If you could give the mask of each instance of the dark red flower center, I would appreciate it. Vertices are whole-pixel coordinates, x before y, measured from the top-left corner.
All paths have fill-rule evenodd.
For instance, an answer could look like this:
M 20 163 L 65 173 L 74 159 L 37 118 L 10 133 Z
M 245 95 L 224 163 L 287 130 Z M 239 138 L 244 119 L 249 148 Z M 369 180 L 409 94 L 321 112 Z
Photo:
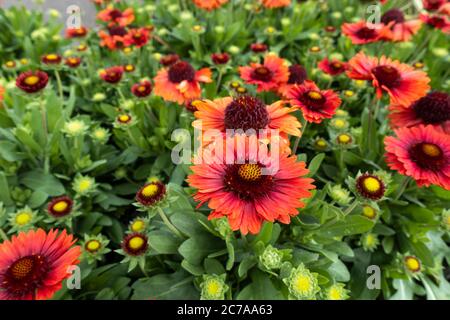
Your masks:
M 330 63 L 330 67 L 333 71 L 337 72 L 343 70 L 344 68 L 344 64 L 338 61 L 334 61 Z
M 269 123 L 269 115 L 265 104 L 257 98 L 245 95 L 234 99 L 225 109 L 225 118 L 224 120 L 226 129 L 241 129 L 245 131 L 249 129 L 257 130 L 266 128 Z
M 34 294 L 35 290 L 40 286 L 45 276 L 49 269 L 49 266 L 45 257 L 41 255 L 29 255 L 16 260 L 6 271 L 0 280 L 0 286 L 13 295 L 20 297 L 31 294 Z
M 187 81 L 193 81 L 195 77 L 195 71 L 193 67 L 188 63 L 184 61 L 179 61 L 177 62 L 171 66 L 168 72 L 169 80 L 174 83 L 179 83 L 186 80 Z
M 247 163 L 245 164 L 239 164 L 229 165 L 226 169 L 224 180 L 225 188 L 230 192 L 232 192 L 238 196 L 242 200 L 250 201 L 266 195 L 271 191 L 273 184 L 273 177 L 270 175 L 264 175 L 262 170 L 264 166 L 260 164 L 253 164 Z
M 443 152 L 441 148 L 437 145 L 432 143 L 423 142 L 413 145 L 409 150 L 409 154 L 411 158 L 420 168 L 433 171 L 438 171 L 446 164 L 446 160 Z
M 433 16 L 428 19 L 427 23 L 432 26 L 439 29 L 443 28 L 446 26 L 446 22 L 444 18 L 439 16 Z
M 300 101 L 310 109 L 313 110 L 321 110 L 324 105 L 326 101 L 326 99 L 324 95 L 320 92 L 316 90 L 311 90 L 304 92 L 299 98 Z
M 441 5 L 445 3 L 445 0 L 429 0 L 424 3 L 425 10 L 426 9 L 431 11 L 439 9 Z
M 121 11 L 117 9 L 114 9 L 110 11 L 109 15 L 111 19 L 115 21 L 116 20 L 122 17 L 123 15 Z
M 395 24 L 400 23 L 402 23 L 406 20 L 402 11 L 398 9 L 391 9 L 384 13 L 381 18 L 381 22 L 386 25 L 390 23 L 391 22 L 395 22 Z
M 303 66 L 296 64 L 294 65 L 289 66 L 289 75 L 288 84 L 302 84 L 307 78 L 307 73 L 306 69 Z
M 127 30 L 123 27 L 119 26 L 111 26 L 109 27 L 108 28 L 108 32 L 110 36 L 125 36 L 127 34 Z
M 413 102 L 412 108 L 416 114 L 417 117 L 421 119 L 424 123 L 429 124 L 438 124 L 450 120 L 450 97 L 447 93 L 441 92 L 432 92 L 423 97 L 414 103 Z
M 367 27 L 363 27 L 360 29 L 355 33 L 357 37 L 361 39 L 368 40 L 373 39 L 377 37 L 377 32 L 373 29 Z
M 258 80 L 260 81 L 267 82 L 271 81 L 273 76 L 273 72 L 271 70 L 264 66 L 261 66 L 254 69 L 251 76 L 254 80 Z
M 401 76 L 399 71 L 395 68 L 391 66 L 387 65 L 381 65 L 383 66 L 378 66 L 372 69 L 372 72 L 378 82 L 380 86 L 384 86 L 388 88 L 394 88 L 398 86 L 399 85 Z

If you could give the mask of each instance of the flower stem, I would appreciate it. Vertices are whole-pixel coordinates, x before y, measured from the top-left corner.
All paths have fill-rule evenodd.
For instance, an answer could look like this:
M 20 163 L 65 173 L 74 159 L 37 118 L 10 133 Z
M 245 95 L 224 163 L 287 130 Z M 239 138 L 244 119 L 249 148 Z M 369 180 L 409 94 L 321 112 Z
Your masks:
M 344 211 L 344 215 L 348 215 L 350 213 L 354 210 L 358 203 L 358 201 L 356 200 Z
M 405 191 L 408 185 L 411 180 L 412 179 L 408 176 L 404 176 L 403 179 L 402 183 L 397 194 L 394 199 L 394 200 L 398 200 Z
M 0 237 L 5 241 L 9 240 L 6 234 L 2 228 L 0 228 Z
M 62 83 L 58 70 L 55 70 L 55 75 L 57 82 L 58 89 L 59 95 L 61 100 L 63 100 L 63 90 Z
M 184 237 L 181 233 L 170 221 L 162 209 L 163 208 L 158 207 L 157 210 L 161 218 L 168 228 L 175 234 L 179 237 L 181 238 L 185 238 Z
M 306 130 L 306 129 L 308 122 L 305 120 L 302 124 L 303 129 L 302 132 L 300 136 L 296 137 L 292 150 L 292 155 L 295 155 L 297 151 L 299 144 L 300 141 Z

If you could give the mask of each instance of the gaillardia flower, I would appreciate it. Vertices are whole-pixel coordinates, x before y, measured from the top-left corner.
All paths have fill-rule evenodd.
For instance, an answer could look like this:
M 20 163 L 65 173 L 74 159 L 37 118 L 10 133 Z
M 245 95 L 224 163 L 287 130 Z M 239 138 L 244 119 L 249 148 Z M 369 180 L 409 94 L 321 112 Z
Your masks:
M 421 13 L 419 17 L 424 23 L 433 28 L 438 29 L 447 34 L 449 34 L 450 32 L 450 18 L 447 16 L 438 14 L 428 15 L 430 14 Z
M 376 174 L 364 173 L 365 174 L 358 173 L 355 179 L 349 179 L 349 184 L 352 190 L 359 196 L 364 199 L 376 201 L 380 200 L 384 197 L 386 190 L 387 186 L 387 182 L 390 180 L 386 174 L 385 175 L 374 173 Z
M 70 214 L 73 208 L 73 200 L 67 196 L 62 196 L 60 197 L 54 198 L 48 203 L 47 208 L 47 212 L 52 216 L 56 218 L 60 218 L 66 216 Z
M 131 89 L 131 91 L 136 97 L 143 98 L 149 96 L 151 93 L 153 88 L 151 82 L 147 80 L 143 80 L 138 83 L 134 84 Z
M 67 28 L 65 32 L 66 38 L 81 38 L 86 36 L 88 32 L 88 30 L 86 27 L 82 26 L 78 28 Z
M 133 45 L 138 48 L 142 47 L 147 44 L 150 38 L 150 33 L 148 29 L 149 28 L 137 28 L 135 29 L 130 29 L 126 35 L 124 37 L 124 41 L 127 46 L 129 45 Z
M 349 290 L 345 289 L 345 284 L 341 283 L 336 283 L 331 286 L 325 290 L 323 297 L 327 300 L 345 300 L 349 298 Z
M 154 87 L 154 91 L 155 95 L 160 96 L 165 100 L 175 102 L 179 104 L 183 104 L 187 102 L 201 97 L 201 91 L 200 82 L 207 83 L 212 82 L 210 69 L 206 68 L 196 71 L 188 62 L 182 61 L 177 61 L 168 68 L 164 68 L 159 71 L 154 79 L 155 86 Z
M 122 78 L 123 73 L 124 71 L 122 66 L 115 66 L 108 68 L 104 69 L 99 72 L 100 77 L 106 82 L 108 83 L 115 84 L 119 82 Z
M 298 64 L 294 64 L 289 66 L 289 77 L 287 83 L 283 84 L 282 83 L 278 89 L 279 94 L 284 97 L 286 97 L 286 96 L 289 91 L 295 84 L 300 85 L 304 83 L 304 81 L 308 79 L 307 70 L 302 66 Z
M 219 8 L 219 7 L 228 2 L 228 0 L 193 0 L 194 4 L 199 8 L 209 11 Z
M 40 71 L 27 71 L 20 74 L 19 75 L 16 80 L 16 86 L 20 89 L 28 93 L 35 93 L 44 89 L 47 85 L 49 79 L 47 73 Z
M 199 206 L 207 202 L 209 207 L 213 210 L 208 219 L 227 217 L 231 227 L 234 231 L 239 230 L 244 234 L 250 233 L 255 234 L 259 232 L 263 221 L 279 221 L 286 224 L 290 223 L 290 218 L 298 214 L 298 208 L 305 207 L 302 198 L 307 198 L 311 196 L 310 189 L 314 189 L 313 179 L 304 177 L 308 172 L 305 162 L 296 162 L 297 157 L 282 153 L 278 156 L 272 156 L 267 150 L 268 146 L 260 142 L 253 136 L 237 135 L 232 138 L 226 138 L 222 145 L 227 152 L 227 159 L 223 159 L 223 156 L 213 153 L 203 152 L 201 163 L 191 167 L 193 173 L 187 179 L 191 187 L 199 189 L 193 198 L 200 202 Z M 256 140 L 258 146 L 250 145 Z
M 402 11 L 398 9 L 391 9 L 384 13 L 381 18 L 381 23 L 389 27 L 391 32 L 387 39 L 394 41 L 407 41 L 411 40 L 412 36 L 418 32 L 422 25 L 421 21 L 416 19 L 407 21 Z
M 347 68 L 347 63 L 337 60 L 331 60 L 331 62 L 328 58 L 324 58 L 323 60 L 319 62 L 318 66 L 321 70 L 327 74 L 335 76 L 341 74 L 345 72 Z
M 211 59 L 213 62 L 213 63 L 218 65 L 225 64 L 229 61 L 230 57 L 229 54 L 225 53 L 214 53 L 212 54 L 211 55 Z
M 65 59 L 65 65 L 66 65 L 71 68 L 75 68 L 79 66 L 81 64 L 82 60 L 80 57 L 69 57 Z
M 255 43 L 251 44 L 250 48 L 253 52 L 258 53 L 264 52 L 267 51 L 268 47 L 266 44 L 262 43 Z
M 289 6 L 291 2 L 291 0 L 260 0 L 263 6 L 269 9 L 279 8 Z
M 290 295 L 292 298 L 300 300 L 311 300 L 315 299 L 316 295 L 320 290 L 318 282 L 318 273 L 313 273 L 309 270 L 301 263 L 297 268 L 292 269 L 289 277 L 283 280 L 288 287 Z
M 134 12 L 132 8 L 128 8 L 123 11 L 120 10 L 112 6 L 108 6 L 108 7 L 104 9 L 97 14 L 97 18 L 102 21 L 106 22 L 110 22 L 109 23 L 110 26 L 116 24 L 123 27 L 128 25 L 132 23 L 135 19 Z
M 342 31 L 346 36 L 350 38 L 353 44 L 365 44 L 379 41 L 385 38 L 390 38 L 390 34 L 391 32 L 388 26 L 381 24 L 369 25 L 365 20 L 354 23 L 344 23 L 342 26 Z
M 49 54 L 42 56 L 41 60 L 42 62 L 43 63 L 47 65 L 57 65 L 61 63 L 62 59 L 62 58 L 60 55 L 51 53 L 53 54 Z
M 230 289 L 225 283 L 226 273 L 221 275 L 203 275 L 203 280 L 200 285 L 201 293 L 201 300 L 223 300 L 226 292 Z
M 81 249 L 77 246 L 73 247 L 75 241 L 71 235 L 67 235 L 65 230 L 59 234 L 57 230 L 52 230 L 47 233 L 41 229 L 18 233 L 17 237 L 14 235 L 11 240 L 7 240 L 0 244 L 0 300 L 41 300 L 50 299 L 62 286 L 62 281 L 71 275 L 67 271 L 68 267 L 77 264 Z
M 257 85 L 257 92 L 276 90 L 281 85 L 287 83 L 289 76 L 289 69 L 285 60 L 273 54 L 267 54 L 264 59 L 264 64 L 252 63 L 248 66 L 239 67 L 240 77 L 249 84 Z
M 394 130 L 397 137 L 389 136 L 385 138 L 386 160 L 388 165 L 392 170 L 396 170 L 401 174 L 413 177 L 420 186 L 428 186 L 432 184 L 438 185 L 450 191 L 450 143 L 449 136 L 439 127 L 419 125 L 411 128 L 401 128 Z
M 266 130 L 275 129 L 279 130 L 282 137 L 287 139 L 288 134 L 300 137 L 301 133 L 299 129 L 302 126 L 295 116 L 289 114 L 296 110 L 292 108 L 285 107 L 283 101 L 278 101 L 268 106 L 258 98 L 247 95 L 243 95 L 235 98 L 227 97 L 214 100 L 199 100 L 196 104 L 197 111 L 194 114 L 197 119 L 193 122 L 193 126 L 204 131 L 217 130 L 225 135 L 227 129 L 235 130 L 242 129 L 244 132 L 250 129 L 254 129 L 258 134 L 258 130 Z M 207 139 L 206 134 L 203 138 Z
M 376 88 L 377 97 L 381 98 L 383 91 L 387 92 L 390 97 L 392 104 L 397 104 L 408 105 L 425 95 L 430 88 L 428 84 L 430 80 L 426 73 L 420 70 L 416 70 L 412 67 L 406 64 L 401 63 L 397 60 L 392 60 L 384 56 L 380 58 L 366 56 L 362 51 L 349 61 L 349 69 L 346 73 L 350 78 L 360 80 L 368 80 L 372 81 L 372 85 Z
M 134 256 L 140 256 L 146 253 L 146 252 L 148 248 L 148 238 L 145 234 L 139 233 L 132 233 L 127 235 L 126 235 L 122 242 L 122 249 L 127 255 Z
M 341 104 L 341 100 L 335 92 L 331 90 L 320 90 L 314 82 L 307 80 L 301 85 L 294 85 L 287 94 L 290 104 L 294 107 L 301 109 L 304 117 L 308 122 L 321 123 L 323 119 L 332 118 L 336 110 Z
M 391 105 L 389 108 L 390 112 L 389 116 L 391 125 L 395 128 L 400 127 L 412 127 L 421 124 L 425 125 L 429 124 L 442 126 L 446 132 L 450 134 L 450 95 L 444 92 L 434 91 L 435 92 L 430 92 L 425 96 L 407 106 L 401 105 Z
M 146 184 L 138 190 L 135 197 L 136 201 L 140 204 L 146 207 L 149 207 L 154 205 L 163 199 L 166 194 L 166 188 L 164 184 L 158 181 L 152 182 Z

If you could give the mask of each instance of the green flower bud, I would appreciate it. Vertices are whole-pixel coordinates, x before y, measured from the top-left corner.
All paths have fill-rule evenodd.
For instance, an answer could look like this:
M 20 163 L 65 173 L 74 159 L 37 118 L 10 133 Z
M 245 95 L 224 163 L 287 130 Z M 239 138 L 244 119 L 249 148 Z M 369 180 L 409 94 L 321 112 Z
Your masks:
M 289 277 L 283 280 L 288 287 L 291 298 L 302 300 L 313 300 L 316 298 L 316 294 L 320 291 L 320 286 L 319 288 L 317 274 L 310 272 L 302 263 L 296 268 L 292 269 Z
M 228 291 L 229 287 L 225 284 L 226 274 L 218 276 L 219 275 L 203 275 L 203 281 L 200 285 L 201 291 L 201 300 L 223 300 L 226 292 Z
M 266 268 L 270 270 L 274 269 L 278 269 L 281 267 L 283 255 L 282 254 L 278 249 L 273 247 L 270 245 L 268 245 L 260 256 L 259 259 L 262 265 Z
M 346 206 L 347 205 L 351 202 L 352 198 L 350 195 L 350 191 L 344 188 L 340 185 L 335 185 L 331 187 L 329 187 L 328 193 L 331 198 L 340 205 L 342 206 Z

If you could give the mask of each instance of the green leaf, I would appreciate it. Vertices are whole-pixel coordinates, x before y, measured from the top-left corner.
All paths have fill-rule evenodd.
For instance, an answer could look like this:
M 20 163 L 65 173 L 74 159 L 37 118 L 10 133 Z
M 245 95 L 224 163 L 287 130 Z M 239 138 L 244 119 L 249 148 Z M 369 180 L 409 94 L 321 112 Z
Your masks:
M 340 220 L 333 223 L 325 226 L 319 229 L 319 234 L 324 236 L 331 237 L 345 236 L 357 234 L 361 234 L 370 230 L 373 226 L 374 222 L 367 218 L 357 215 L 350 215 L 346 216 L 344 220 Z
M 169 232 L 161 231 L 154 231 L 149 233 L 149 243 L 150 247 L 160 254 L 177 254 L 177 250 L 179 245 L 180 245 L 181 241 Z
M 312 177 L 318 170 L 325 157 L 325 154 L 323 153 L 319 153 L 312 159 L 308 167 L 308 169 L 311 171 L 308 173 L 308 177 Z
M 42 171 L 38 169 L 37 170 L 31 171 L 24 174 L 20 177 L 20 181 L 29 188 L 34 191 L 39 190 L 46 193 L 51 196 L 57 196 L 61 195 L 65 193 L 65 189 L 61 182 L 51 174 L 47 174 Z
M 210 254 L 214 252 L 218 251 L 224 248 L 223 241 L 213 237 L 205 234 L 200 234 L 202 235 L 197 235 L 189 239 L 182 243 L 178 250 L 179 253 L 188 261 L 193 264 L 198 265 L 202 264 L 204 258 Z
M 251 275 L 252 283 L 247 286 L 240 292 L 236 298 L 238 300 L 280 300 L 285 299 L 281 292 L 280 288 L 277 288 L 269 276 L 258 270 L 254 270 Z

